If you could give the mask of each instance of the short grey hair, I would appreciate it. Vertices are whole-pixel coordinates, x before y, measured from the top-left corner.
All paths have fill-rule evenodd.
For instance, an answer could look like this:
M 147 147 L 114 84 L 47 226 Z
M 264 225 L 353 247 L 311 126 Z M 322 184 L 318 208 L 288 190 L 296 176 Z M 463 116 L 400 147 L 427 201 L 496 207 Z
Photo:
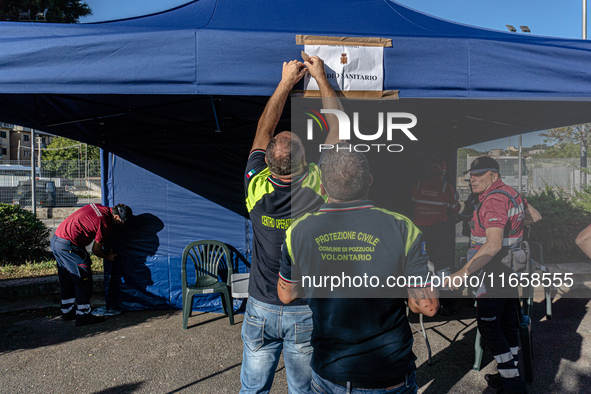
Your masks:
M 278 135 L 270 141 L 266 149 L 266 154 L 267 164 L 271 173 L 281 176 L 286 176 L 298 171 L 302 165 L 302 160 L 304 156 L 304 147 L 299 139 L 292 138 L 287 135 Z
M 369 191 L 370 179 L 369 165 L 367 159 L 363 153 L 355 152 L 349 143 L 340 143 L 335 145 L 333 149 L 325 152 L 321 166 L 323 185 L 330 198 L 345 202 L 358 200 L 366 197 Z

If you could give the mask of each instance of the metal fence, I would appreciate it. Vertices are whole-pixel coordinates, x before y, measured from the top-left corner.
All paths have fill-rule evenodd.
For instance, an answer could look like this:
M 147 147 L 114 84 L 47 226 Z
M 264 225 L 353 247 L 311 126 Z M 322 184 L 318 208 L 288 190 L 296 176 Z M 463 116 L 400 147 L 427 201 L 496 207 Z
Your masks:
M 536 194 L 541 192 L 548 186 L 560 189 L 569 194 L 573 194 L 575 190 L 580 190 L 581 185 L 580 180 L 580 176 L 581 172 L 579 168 L 580 162 L 580 158 L 533 158 L 529 157 L 523 159 L 524 166 L 522 172 L 522 189 L 524 194 Z M 461 173 L 468 167 L 468 162 L 475 158 L 458 157 L 458 162 L 457 184 L 462 200 L 466 199 L 469 193 L 469 189 L 467 181 L 468 176 Z M 500 163 L 501 174 L 505 182 L 511 186 L 517 188 L 518 177 L 514 176 L 517 171 L 517 162 L 516 158 L 512 158 L 513 160 L 508 167 Z
M 66 207 L 79 206 L 93 202 L 101 202 L 100 160 L 74 160 L 72 161 L 43 161 L 36 163 L 35 174 L 36 181 L 35 192 L 36 207 Z M 31 160 L 22 161 L 3 161 L 0 165 L 0 203 L 18 204 L 24 207 L 31 207 Z
M 545 189 L 546 185 L 558 188 L 571 195 L 575 190 L 580 190 L 580 174 L 581 172 L 579 168 L 580 162 L 580 158 L 565 158 L 537 159 L 531 158 L 525 161 L 530 169 L 530 185 L 531 193 L 538 193 Z

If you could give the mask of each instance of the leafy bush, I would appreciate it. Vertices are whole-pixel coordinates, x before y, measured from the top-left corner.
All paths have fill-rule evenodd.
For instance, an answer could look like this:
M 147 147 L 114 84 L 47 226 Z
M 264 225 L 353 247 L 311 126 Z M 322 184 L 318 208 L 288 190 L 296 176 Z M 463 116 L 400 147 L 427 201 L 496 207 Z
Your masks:
M 584 209 L 589 205 L 586 200 L 590 197 L 585 193 L 571 197 L 558 190 L 548 186 L 541 194 L 528 196 L 527 201 L 542 214 L 543 219 L 531 226 L 530 240 L 542 244 L 545 255 L 562 257 L 587 259 L 575 243 L 576 236 L 587 226 L 591 223 L 591 211 Z
M 9 263 L 16 265 L 24 264 L 28 261 L 35 261 L 47 257 L 49 244 L 49 229 L 32 213 L 23 209 L 18 205 L 4 204 L 0 204 L 0 263 L 4 264 Z

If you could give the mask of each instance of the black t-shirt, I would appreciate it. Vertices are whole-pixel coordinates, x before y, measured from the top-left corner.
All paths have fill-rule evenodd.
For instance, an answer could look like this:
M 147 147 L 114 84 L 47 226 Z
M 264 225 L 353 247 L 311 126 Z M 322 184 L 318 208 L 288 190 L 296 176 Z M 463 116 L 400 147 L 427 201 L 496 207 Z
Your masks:
M 368 200 L 349 203 L 323 205 L 317 212 L 306 215 L 294 223 L 287 233 L 283 249 L 280 275 L 286 281 L 303 285 L 309 305 L 313 312 L 314 329 L 312 339 L 314 350 L 311 364 L 314 371 L 324 378 L 333 381 L 380 382 L 400 377 L 415 370 L 415 356 L 412 350 L 412 335 L 406 316 L 405 300 L 408 296 L 406 285 L 426 286 L 429 280 L 428 259 L 422 234 L 407 217 L 374 206 L 373 202 Z M 387 277 L 417 278 L 417 282 L 399 282 L 400 286 L 388 286 Z M 327 283 L 325 278 L 335 276 L 341 279 L 342 287 L 331 287 L 332 279 Z M 367 286 L 354 279 L 366 275 Z M 352 285 L 347 285 L 346 277 L 352 278 Z M 376 276 L 379 282 L 370 279 Z
M 249 157 L 245 173 L 245 190 L 247 207 L 253 228 L 252 263 L 249 282 L 249 295 L 260 301 L 277 305 L 284 305 L 278 297 L 277 286 L 281 254 L 281 246 L 285 238 L 285 233 L 293 221 L 304 214 L 318 209 L 325 202 L 320 193 L 320 172 L 317 165 L 309 163 L 307 171 L 290 182 L 283 182 L 272 177 L 265 161 L 265 150 L 254 150 Z M 300 300 L 292 305 L 304 305 L 306 301 Z

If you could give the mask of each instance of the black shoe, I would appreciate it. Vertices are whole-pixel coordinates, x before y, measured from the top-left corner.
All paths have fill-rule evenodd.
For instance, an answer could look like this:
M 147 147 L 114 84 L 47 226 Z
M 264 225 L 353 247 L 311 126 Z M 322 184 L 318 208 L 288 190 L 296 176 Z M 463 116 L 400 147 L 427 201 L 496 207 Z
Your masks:
M 75 319 L 76 317 L 76 313 L 75 309 L 74 309 L 70 311 L 64 314 L 65 313 L 62 313 L 61 318 L 65 321 L 70 321 Z
M 104 322 L 104 318 L 102 317 L 95 316 L 90 314 L 84 314 L 86 315 L 76 316 L 75 326 L 82 326 L 99 323 Z
M 501 389 L 502 387 L 502 379 L 499 373 L 495 373 L 497 374 L 486 374 L 484 377 L 487 382 L 489 386 L 495 389 Z
M 439 315 L 444 317 L 454 315 L 458 313 L 457 307 L 454 305 L 443 305 L 445 306 L 441 306 L 438 313 L 439 313 Z

